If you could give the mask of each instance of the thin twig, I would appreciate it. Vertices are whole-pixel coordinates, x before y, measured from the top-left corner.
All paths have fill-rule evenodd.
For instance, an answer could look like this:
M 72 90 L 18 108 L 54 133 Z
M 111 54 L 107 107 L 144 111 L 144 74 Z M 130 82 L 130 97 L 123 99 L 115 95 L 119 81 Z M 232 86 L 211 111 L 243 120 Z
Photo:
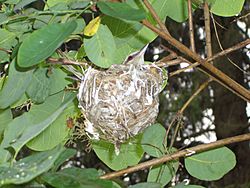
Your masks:
M 209 78 L 207 81 L 200 85 L 200 86 L 193 94 L 186 102 L 178 112 L 177 114 L 181 115 L 182 117 L 184 110 L 185 112 L 185 110 L 190 104 L 197 95 L 199 95 L 200 92 L 208 86 L 208 84 L 213 80 Z M 173 136 L 171 140 L 170 147 L 172 147 L 176 138 L 177 134 L 179 131 L 181 125 L 181 121 L 179 121 L 175 129 L 174 135 Z
M 169 73 L 169 77 L 170 77 L 174 76 L 183 72 L 194 68 L 200 65 L 198 62 L 192 64 L 191 62 L 184 61 L 186 62 L 190 64 L 190 65 L 184 68 L 177 70 L 173 72 Z
M 218 31 L 215 23 L 215 19 L 214 19 L 213 15 L 211 15 L 213 23 L 216 36 L 217 41 L 221 50 L 224 51 L 224 49 L 220 41 L 219 34 L 218 36 Z M 242 72 L 249 75 L 249 73 L 245 71 L 239 66 L 235 63 L 227 56 L 226 57 L 230 63 Z
M 0 48 L 0 51 L 3 51 L 7 53 L 11 53 L 13 51 L 2 48 Z
M 216 54 L 211 57 L 207 58 L 206 61 L 211 61 L 216 59 L 222 56 L 224 56 L 232 52 L 244 47 L 249 44 L 250 44 L 250 39 L 246 39 L 246 40 L 239 43 L 234 46 L 233 46 L 222 51 Z
M 250 140 L 250 133 L 246 134 L 244 134 L 237 136 L 226 138 L 221 140 L 206 144 L 202 144 L 197 146 L 186 149 L 170 154 L 166 155 L 162 157 L 153 159 L 136 165 L 128 168 L 113 172 L 100 176 L 101 179 L 111 179 L 122 176 L 125 174 L 133 173 L 134 172 L 145 169 L 171 161 L 176 160 L 182 157 L 186 157 L 196 153 L 201 153 L 199 152 L 207 151 L 212 149 L 221 147 L 225 145 L 246 141 Z
M 164 61 L 164 59 L 161 60 L 155 63 L 157 66 L 162 67 L 167 67 L 177 65 L 181 63 L 182 62 L 184 61 L 180 59 L 168 60 L 169 61 Z
M 49 62 L 55 64 L 70 65 L 80 65 L 85 66 L 89 64 L 86 62 L 80 62 L 67 59 L 63 58 L 51 58 L 51 57 L 46 60 Z
M 194 31 L 193 21 L 192 12 L 192 1 L 190 0 L 188 0 L 188 17 L 189 29 L 189 33 L 190 41 L 191 49 L 194 53 L 196 50 L 195 51 L 195 46 Z

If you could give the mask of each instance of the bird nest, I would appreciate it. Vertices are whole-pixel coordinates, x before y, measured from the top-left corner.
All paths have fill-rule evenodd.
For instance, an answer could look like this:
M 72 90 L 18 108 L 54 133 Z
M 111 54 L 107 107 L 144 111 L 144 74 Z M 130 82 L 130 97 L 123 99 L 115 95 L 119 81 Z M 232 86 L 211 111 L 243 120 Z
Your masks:
M 122 64 L 120 65 L 113 65 L 108 69 L 103 71 L 92 68 L 87 69 L 84 80 L 81 82 L 79 92 L 78 94 L 79 106 L 83 111 L 85 118 L 85 130 L 88 136 L 92 139 L 102 139 L 108 141 L 117 145 L 136 135 L 153 123 L 154 123 L 158 114 L 158 105 L 159 107 L 158 95 L 161 90 L 163 82 L 162 70 L 153 64 L 146 65 Z

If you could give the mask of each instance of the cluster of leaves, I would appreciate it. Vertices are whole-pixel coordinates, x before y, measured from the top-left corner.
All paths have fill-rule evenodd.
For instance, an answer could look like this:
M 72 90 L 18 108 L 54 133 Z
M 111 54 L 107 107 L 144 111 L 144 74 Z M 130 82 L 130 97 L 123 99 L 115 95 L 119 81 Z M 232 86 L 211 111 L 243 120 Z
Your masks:
M 66 126 L 68 118 L 79 116 L 80 112 L 77 106 L 76 93 L 64 89 L 75 82 L 68 78 L 69 73 L 65 67 L 47 62 L 48 57 L 60 58 L 63 53 L 58 53 L 58 48 L 74 39 L 83 43 L 77 51 L 65 51 L 62 58 L 66 58 L 75 61 L 89 60 L 98 67 L 106 68 L 115 63 L 120 64 L 128 54 L 139 49 L 156 38 L 155 34 L 139 22 L 145 18 L 155 25 L 155 21 L 145 7 L 141 1 L 129 0 L 123 3 L 113 3 L 105 1 L 100 1 L 95 4 L 91 1 L 85 0 L 63 0 L 59 2 L 55 0 L 48 0 L 42 7 L 34 0 L 1 0 L 0 23 L 0 62 L 3 75 L 0 80 L 0 185 L 11 184 L 21 184 L 28 183 L 35 186 L 43 182 L 55 187 L 120 187 L 116 183 L 106 180 L 99 179 L 99 172 L 95 169 L 84 169 L 70 168 L 58 171 L 60 165 L 67 159 L 74 155 L 76 151 L 60 146 L 67 141 L 71 128 Z M 152 157 L 160 157 L 169 152 L 174 152 L 173 148 L 168 148 L 164 141 L 165 130 L 161 125 L 157 124 L 148 128 L 144 133 L 122 145 L 119 156 L 115 154 L 113 145 L 104 141 L 93 142 L 93 148 L 98 157 L 113 170 L 118 170 L 138 163 L 145 152 Z M 202 180 L 217 180 L 235 166 L 235 158 L 233 153 L 225 147 L 186 158 L 185 163 L 187 169 L 191 175 Z M 149 0 L 163 21 L 167 16 L 178 22 L 184 22 L 187 18 L 187 0 Z M 178 160 L 170 163 L 157 166 L 149 170 L 148 183 L 139 184 L 132 187 L 161 187 L 168 184 L 178 169 Z M 222 0 L 208 0 L 211 6 L 212 13 L 224 16 L 231 16 L 239 13 L 245 0 L 234 1 Z M 82 14 L 95 12 L 97 6 L 103 14 L 94 19 L 86 26 Z M 16 162 L 16 156 L 25 145 L 34 152 L 31 155 Z M 194 11 L 202 3 L 198 1 L 193 5 Z M 200 187 L 180 184 L 175 187 Z

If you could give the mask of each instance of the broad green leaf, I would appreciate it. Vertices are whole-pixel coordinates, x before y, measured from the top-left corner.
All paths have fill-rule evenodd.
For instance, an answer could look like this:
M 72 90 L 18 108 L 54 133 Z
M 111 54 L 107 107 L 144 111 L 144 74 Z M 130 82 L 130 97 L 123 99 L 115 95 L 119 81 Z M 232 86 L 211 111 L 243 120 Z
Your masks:
M 138 163 L 142 157 L 144 152 L 143 151 L 141 147 L 140 142 L 141 136 L 139 135 L 131 140 L 121 144 L 120 151 L 118 155 L 116 155 L 114 145 L 105 141 L 93 141 L 92 145 L 94 150 L 96 154 L 99 158 L 101 160 L 109 167 L 114 170 L 118 170 L 134 165 Z
M 23 8 L 27 5 L 37 0 L 21 0 L 15 5 L 14 10 L 15 11 L 19 10 L 17 9 L 22 9 Z
M 19 49 L 18 56 L 18 64 L 23 67 L 27 67 L 32 66 L 38 64 L 53 54 L 54 52 L 64 41 L 75 29 L 77 25 L 75 21 L 71 22 L 50 24 L 36 31 L 35 31 L 26 38 L 24 40 Z
M 33 72 L 33 70 L 27 70 L 27 71 L 20 69 L 16 64 L 14 60 L 10 65 L 9 67 L 9 71 L 7 80 L 4 84 L 3 88 L 0 91 L 0 109 L 2 109 L 6 108 L 16 102 L 24 93 L 26 89 L 29 85 L 31 81 Z
M 49 8 L 47 6 L 47 4 L 50 8 L 59 4 L 63 4 L 62 3 L 66 5 L 70 8 L 75 9 L 80 9 L 85 7 L 89 4 L 90 0 L 59 0 L 61 1 L 55 0 L 47 0 L 47 2 L 45 8 L 45 9 Z
M 142 147 L 145 152 L 154 157 L 159 157 L 164 155 L 165 153 L 164 143 L 164 139 L 166 135 L 166 131 L 164 127 L 160 124 L 154 124 L 146 128 L 146 129 L 143 134 L 141 142 Z
M 100 26 L 101 21 L 101 17 L 99 16 L 91 20 L 88 24 L 84 29 L 84 32 L 83 32 L 85 36 L 91 36 L 95 35 L 98 30 Z
M 42 176 L 42 179 L 48 183 L 49 184 L 56 188 L 106 188 L 114 188 L 113 183 L 109 180 L 103 180 L 99 179 L 99 175 L 97 170 L 88 168 L 89 169 L 82 169 L 74 167 L 70 167 L 72 168 L 67 168 L 57 172 L 51 173 L 47 173 Z
M 179 162 L 170 162 L 166 164 L 164 164 L 157 166 L 151 168 L 148 175 L 147 182 L 154 182 L 159 183 L 163 186 L 167 185 L 172 179 L 175 175 L 176 171 L 178 170 Z
M 128 20 L 140 21 L 146 18 L 146 15 L 143 9 L 135 9 L 131 7 L 126 3 L 121 3 L 107 2 L 99 1 L 97 4 L 100 9 L 104 14 L 117 18 Z
M 49 96 L 50 86 L 51 81 L 48 75 L 48 68 L 43 68 L 41 67 L 34 71 L 32 78 L 32 81 L 26 91 L 27 94 L 33 102 L 38 103 L 43 103 L 48 96 Z
M 6 127 L 7 127 L 7 124 L 12 121 L 12 113 L 10 108 L 4 110 L 0 110 L 0 137 L 1 139 L 1 135 Z
M 97 33 L 91 38 L 85 38 L 84 41 L 85 47 L 85 51 L 89 59 L 96 65 L 103 68 L 107 68 L 111 66 L 113 64 L 115 64 L 114 60 L 116 45 L 112 34 L 108 27 L 104 25 L 100 25 L 100 26 Z
M 13 166 L 9 167 L 5 166 L 0 166 L 0 185 L 11 184 L 21 184 L 29 181 L 46 171 L 50 169 L 54 162 L 58 157 L 63 150 L 62 147 L 57 147 L 52 150 L 44 152 L 40 152 L 32 155 L 28 157 L 22 159 L 17 162 L 14 163 Z
M 50 90 L 50 95 L 56 94 L 57 93 L 63 90 L 67 85 L 71 83 L 70 81 L 66 79 L 67 77 L 67 73 L 65 73 L 62 69 L 58 68 L 52 68 L 51 70 L 50 77 L 51 81 Z
M 5 49 L 8 50 L 13 46 L 14 46 L 13 44 L 15 40 L 16 35 L 12 32 L 7 31 L 9 30 L 4 29 L 0 29 L 0 47 Z
M 157 14 L 162 21 L 165 21 L 168 11 L 168 1 L 166 0 L 151 0 L 152 4 L 151 2 L 153 8 L 155 9 L 153 10 L 157 10 Z
M 53 123 L 37 136 L 30 141 L 26 144 L 30 149 L 38 151 L 43 151 L 48 150 L 54 147 L 60 143 L 63 143 L 68 135 L 70 130 L 67 126 L 67 120 L 69 117 L 76 116 L 77 112 L 77 108 L 73 101 L 72 101 L 63 112 L 59 116 Z
M 205 188 L 205 187 L 198 185 L 185 185 L 185 183 L 182 183 L 178 184 L 172 188 Z
M 162 188 L 161 184 L 157 183 L 147 182 L 143 182 L 145 183 L 139 183 L 128 187 L 131 188 Z
M 25 145 L 29 141 L 38 135 L 48 127 L 52 123 L 56 120 L 56 119 L 63 111 L 68 105 L 75 97 L 75 95 L 64 92 L 61 92 L 57 94 L 47 98 L 47 99 L 43 104 L 39 105 L 33 105 L 30 111 L 16 118 L 11 122 L 9 124 L 4 133 L 4 138 L 1 144 L 2 148 L 12 147 L 17 154 L 21 147 Z
M 233 169 L 236 164 L 236 159 L 234 153 L 226 147 L 221 147 L 223 148 L 220 148 L 198 154 L 185 158 L 185 166 L 190 175 L 191 175 L 201 180 L 211 181 L 220 179 L 221 178 L 227 173 L 231 170 Z
M 112 17 L 106 16 L 102 18 L 102 23 L 108 26 L 112 33 L 114 37 L 116 45 L 115 58 L 114 62 L 117 64 L 121 64 L 130 53 L 137 51 L 147 44 L 148 43 L 152 41 L 156 38 L 156 35 L 150 30 L 139 23 L 134 21 L 130 21 L 120 20 Z
M 74 154 L 75 156 L 77 152 L 76 149 L 68 148 L 66 148 L 60 155 L 54 163 L 54 165 L 52 169 L 50 170 L 54 171 L 58 170 L 58 169 L 60 166 L 61 165 L 68 159 L 74 156 Z
M 167 16 L 174 20 L 178 22 L 182 22 L 186 20 L 188 17 L 188 10 L 187 1 L 185 0 L 166 0 L 167 8 Z
M 214 3 L 211 4 L 211 8 L 210 11 L 215 14 L 221 16 L 227 17 L 232 16 L 234 16 L 240 13 L 243 7 L 245 0 L 215 0 Z

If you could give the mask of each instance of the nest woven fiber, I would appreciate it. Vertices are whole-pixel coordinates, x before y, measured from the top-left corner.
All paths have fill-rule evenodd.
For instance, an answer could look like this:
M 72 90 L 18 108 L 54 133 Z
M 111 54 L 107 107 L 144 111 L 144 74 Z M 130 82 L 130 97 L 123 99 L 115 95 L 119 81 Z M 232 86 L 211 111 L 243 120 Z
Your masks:
M 162 70 L 153 64 L 143 64 L 140 57 L 136 59 L 135 57 L 145 55 L 138 52 L 132 59 L 137 61 L 129 62 L 127 61 L 119 65 L 114 64 L 108 70 L 99 70 L 92 68 L 87 69 L 84 79 L 81 83 L 78 95 L 79 106 L 83 111 L 85 118 L 85 130 L 88 136 L 92 139 L 103 139 L 117 145 L 136 135 L 153 123 L 154 123 L 158 114 L 158 108 L 159 104 L 158 99 L 158 95 L 161 89 L 163 81 Z M 130 59 L 133 56 L 129 56 Z

